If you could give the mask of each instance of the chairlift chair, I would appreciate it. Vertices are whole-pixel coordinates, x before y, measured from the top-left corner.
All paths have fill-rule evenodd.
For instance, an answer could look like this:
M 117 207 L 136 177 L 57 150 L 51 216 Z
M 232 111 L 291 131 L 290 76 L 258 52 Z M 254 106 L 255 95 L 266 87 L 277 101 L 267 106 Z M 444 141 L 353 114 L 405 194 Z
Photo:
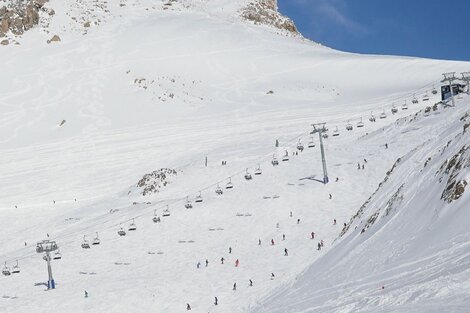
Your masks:
M 137 228 L 135 222 L 134 218 L 133 220 L 132 218 L 132 222 L 129 224 L 128 231 L 135 231 Z
M 357 128 L 360 128 L 364 127 L 364 124 L 362 120 L 362 117 L 361 117 L 359 122 L 357 124 Z
M 279 163 L 276 157 L 274 155 L 273 158 L 271 162 L 272 165 L 275 166 L 279 165 Z
M 120 231 L 119 229 L 118 234 L 120 236 L 126 236 L 126 233 L 124 229 L 122 228 L 124 227 L 120 227 Z
M 199 203 L 203 202 L 203 199 L 200 191 L 199 194 L 195 199 L 195 203 Z
M 352 124 L 349 123 L 349 120 L 346 126 L 346 130 L 351 131 L 353 130 L 353 128 Z
M 93 241 L 92 244 L 93 245 L 100 245 L 100 241 L 101 242 L 98 235 L 98 232 L 96 232 L 96 236 Z
M 233 189 L 233 183 L 231 182 L 231 178 L 229 178 L 229 181 L 227 183 L 225 188 L 228 189 Z
M 164 217 L 168 217 L 172 214 L 170 214 L 169 206 L 167 205 L 165 210 L 163 212 L 162 216 Z
M 285 154 L 282 159 L 283 162 L 289 161 L 288 151 L 285 151 Z
M 12 269 L 12 274 L 15 274 L 20 273 L 20 268 L 18 264 L 18 259 L 16 262 L 16 266 L 15 264 Z
M 406 101 L 405 101 L 403 105 L 402 106 L 402 110 L 407 110 L 408 108 Z
M 262 173 L 262 169 L 261 171 L 260 165 L 257 166 L 259 167 L 255 170 L 254 175 L 261 175 Z
M 380 114 L 379 118 L 382 119 L 388 118 L 387 117 L 387 116 L 385 112 L 385 110 L 382 110 L 384 111 Z
M 249 174 L 248 169 L 246 169 L 246 175 L 245 173 L 244 177 L 247 181 L 252 179 L 252 177 L 250 173 Z
M 299 141 L 297 145 L 297 149 L 302 152 L 304 149 L 304 147 L 299 138 Z
M 399 111 L 398 110 L 394 104 L 391 109 L 392 114 L 395 114 Z
M 376 119 L 372 112 L 371 111 L 371 116 L 369 117 L 369 121 L 372 122 L 376 122 Z
M 412 101 L 413 104 L 417 104 L 419 102 L 414 93 Z
M 427 93 L 427 90 L 425 94 L 423 97 L 423 101 L 429 101 L 430 98 L 429 97 Z
M 4 265 L 4 269 L 3 267 L 2 274 L 5 276 L 10 276 L 11 274 L 10 270 L 7 266 L 5 261 Z
M 217 187 L 215 191 L 216 194 L 218 195 L 222 195 L 223 193 L 222 187 L 221 189 L 219 185 L 217 185 Z
M 438 93 L 438 92 L 434 86 L 433 85 L 432 94 L 435 95 Z
M 57 251 L 54 253 L 53 259 L 55 260 L 59 260 L 63 257 L 62 256 L 59 250 L 55 250 Z
M 84 249 L 89 249 L 90 247 L 90 246 L 87 240 L 86 241 L 86 236 L 83 237 L 83 243 L 82 241 L 81 247 Z
M 308 144 L 308 148 L 314 148 L 315 147 L 315 143 L 314 142 L 313 137 L 312 137 L 309 142 Z
M 340 134 L 338 128 L 338 126 L 336 126 L 336 128 L 333 132 L 332 136 L 335 137 L 339 136 Z
M 193 208 L 191 201 L 190 202 L 189 197 L 186 198 L 185 208 L 188 209 L 189 209 Z
M 322 134 L 322 138 L 327 139 L 329 137 L 328 133 L 325 132 Z

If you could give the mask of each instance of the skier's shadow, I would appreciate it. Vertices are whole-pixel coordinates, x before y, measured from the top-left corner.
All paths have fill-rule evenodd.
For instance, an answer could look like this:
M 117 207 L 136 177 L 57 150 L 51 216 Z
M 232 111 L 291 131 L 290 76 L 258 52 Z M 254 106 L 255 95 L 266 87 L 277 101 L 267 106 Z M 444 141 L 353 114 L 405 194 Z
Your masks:
M 311 175 L 313 176 L 303 177 L 305 178 L 300 178 L 299 181 L 306 180 L 310 180 L 314 181 L 319 182 L 322 184 L 324 184 L 324 181 L 316 178 L 316 175 Z

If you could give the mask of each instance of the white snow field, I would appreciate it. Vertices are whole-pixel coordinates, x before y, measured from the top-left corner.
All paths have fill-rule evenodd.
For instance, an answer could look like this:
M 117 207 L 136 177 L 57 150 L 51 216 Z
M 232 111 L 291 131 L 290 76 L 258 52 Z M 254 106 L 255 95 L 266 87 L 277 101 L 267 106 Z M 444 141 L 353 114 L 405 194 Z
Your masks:
M 45 5 L 56 12 L 17 40 L 18 45 L 0 46 L 0 259 L 11 271 L 17 260 L 22 272 L 0 277 L 0 312 L 165 312 L 184 312 L 189 303 L 193 312 L 442 312 L 468 312 L 470 303 L 470 195 L 459 188 L 469 181 L 469 125 L 469 96 L 456 97 L 456 107 L 439 105 L 425 115 L 424 109 L 438 102 L 441 73 L 469 71 L 470 63 L 399 57 L 360 55 L 336 51 L 270 26 L 254 24 L 241 19 L 239 11 L 249 0 L 181 1 L 119 0 L 52 0 Z M 56 239 L 63 259 L 51 261 L 57 289 L 46 291 L 47 264 L 35 250 L 36 241 Z M 177 170 L 157 192 L 144 196 L 137 182 L 146 174 L 163 168 Z M 324 141 L 330 184 L 318 182 L 323 178 L 318 135 L 311 135 L 311 123 L 327 122 L 329 137 Z M 97 231 L 102 244 L 81 249 L 83 238 L 91 243 Z M 187 196 L 192 201 L 193 209 L 184 208 Z M 56 33 L 62 41 L 46 43 Z M 214 193 L 218 185 L 224 190 L 222 196 Z M 299 141 L 305 146 L 303 153 L 296 149 Z M 122 237 L 116 233 L 122 227 L 128 234 Z M 153 223 L 154 213 L 161 218 L 161 223 Z M 290 161 L 280 161 L 286 150 Z M 274 154 L 280 165 L 270 165 Z M 230 178 L 234 189 L 224 189 Z M 324 240 L 324 248 L 317 250 L 318 241 Z M 195 204 L 199 192 L 205 201 Z M 167 204 L 171 215 L 162 216 Z M 137 230 L 126 231 L 133 221 Z M 245 181 L 246 168 L 253 178 Z M 365 127 L 356 128 L 361 117 Z M 307 148 L 312 137 L 316 147 Z M 254 175 L 259 165 L 263 175 Z M 332 136 L 337 126 L 340 136 Z M 377 122 L 368 121 L 372 113 Z M 419 101 L 412 104 L 413 93 Z M 345 130 L 349 122 L 354 130 Z

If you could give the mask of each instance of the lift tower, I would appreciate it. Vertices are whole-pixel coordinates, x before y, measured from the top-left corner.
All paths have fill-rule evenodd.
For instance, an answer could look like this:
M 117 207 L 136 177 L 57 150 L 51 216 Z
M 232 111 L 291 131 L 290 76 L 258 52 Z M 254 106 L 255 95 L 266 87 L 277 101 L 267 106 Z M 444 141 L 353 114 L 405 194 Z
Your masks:
M 48 270 L 48 289 L 55 289 L 55 282 L 52 275 L 51 260 L 51 258 L 50 253 L 58 249 L 58 247 L 55 241 L 44 240 L 42 241 L 37 243 L 36 250 L 37 253 L 45 253 L 44 256 L 45 261 L 46 259 Z
M 327 132 L 326 126 L 326 123 L 315 123 L 317 124 L 312 124 L 313 128 L 311 134 L 319 133 L 320 144 L 321 154 L 323 169 L 323 183 L 326 184 L 329 182 L 327 171 L 326 163 L 326 159 L 324 150 L 323 141 L 323 134 Z

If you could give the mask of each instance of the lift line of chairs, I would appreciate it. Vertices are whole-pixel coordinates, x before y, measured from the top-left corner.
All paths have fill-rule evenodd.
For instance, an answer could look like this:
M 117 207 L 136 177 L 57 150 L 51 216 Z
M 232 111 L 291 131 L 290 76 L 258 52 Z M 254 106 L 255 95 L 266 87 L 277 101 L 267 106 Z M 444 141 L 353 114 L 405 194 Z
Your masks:
M 20 268 L 17 260 L 11 271 L 5 262 L 2 272 L 3 276 L 8 276 L 12 274 L 20 273 Z M 81 247 L 88 250 L 91 246 L 84 235 Z M 133 218 L 128 228 L 128 231 L 135 231 L 137 228 Z M 101 241 L 97 232 L 96 236 L 93 240 L 91 245 L 100 245 Z M 63 257 L 58 249 L 54 253 L 53 260 L 59 260 Z M 247 181 L 252 180 L 252 176 L 247 167 L 244 177 Z M 191 209 L 193 206 L 188 196 L 185 205 L 185 209 Z M 224 189 L 233 189 L 233 184 L 230 177 Z M 202 194 L 199 191 L 199 195 L 195 198 L 194 202 L 199 203 L 203 202 Z M 223 195 L 223 190 L 218 183 L 215 192 L 218 195 Z M 161 221 L 155 210 L 154 215 L 152 219 L 154 223 L 158 223 Z M 122 226 L 118 231 L 118 236 L 126 236 L 126 232 Z M 274 154 L 271 163 L 274 166 L 279 165 L 279 162 Z M 170 211 L 167 204 L 167 208 L 163 212 L 162 216 L 166 217 L 170 216 Z M 316 147 L 312 137 L 306 147 L 310 148 Z M 303 151 L 304 147 L 300 139 L 297 145 L 297 150 Z M 254 175 L 261 175 L 262 171 L 259 164 L 258 168 L 254 170 Z M 395 114 L 399 111 L 393 103 L 391 110 L 391 114 Z M 361 117 L 356 126 L 358 128 L 365 127 Z M 350 131 L 354 129 L 352 125 L 348 120 L 346 127 L 346 130 Z M 288 150 L 282 158 L 283 162 L 289 161 Z M 338 128 L 337 125 L 332 135 L 336 137 L 340 135 Z M 376 119 L 372 112 L 369 118 L 369 122 L 376 122 Z M 382 113 L 379 116 L 380 119 L 385 119 L 387 116 L 384 109 Z M 429 97 L 427 91 L 423 97 L 422 101 L 428 101 Z M 418 99 L 413 95 L 412 103 L 414 104 L 418 103 Z M 401 108 L 406 111 L 408 107 L 405 101 Z M 432 94 L 437 95 L 437 91 L 433 85 Z M 326 131 L 323 135 L 324 138 L 328 138 Z
M 203 203 L 202 193 L 200 191 L 194 200 L 195 203 Z M 253 179 L 252 175 L 247 168 L 244 176 L 245 180 L 249 181 Z M 134 218 L 128 228 L 128 231 L 134 231 L 137 229 Z M 192 209 L 193 207 L 192 203 L 187 196 L 185 206 L 186 209 Z M 215 192 L 218 196 L 223 195 L 223 190 L 218 183 Z M 90 245 L 84 236 L 82 244 L 82 248 L 89 249 Z M 300 139 L 297 145 L 297 150 L 302 152 L 305 148 Z M 233 189 L 233 184 L 230 177 L 224 189 Z M 97 232 L 95 239 L 92 241 L 92 245 L 100 245 L 100 240 Z M 279 161 L 274 154 L 271 163 L 274 166 L 279 166 Z M 155 210 L 154 215 L 152 219 L 154 223 L 158 223 L 161 221 Z M 122 226 L 118 231 L 118 236 L 126 236 L 126 232 Z M 254 175 L 261 175 L 262 171 L 260 165 L 254 170 Z M 166 217 L 170 216 L 170 211 L 167 204 L 167 208 L 163 212 L 162 216 Z M 314 148 L 315 144 L 312 136 L 307 146 L 309 148 Z M 289 155 L 287 150 L 281 160 L 285 162 L 289 161 Z M 353 125 L 348 121 L 346 127 L 346 131 L 353 131 Z M 337 125 L 332 135 L 334 137 L 341 135 Z M 363 128 L 364 124 L 361 117 L 359 122 L 356 125 L 357 128 Z M 391 109 L 391 114 L 396 114 L 398 111 L 394 103 Z M 372 112 L 369 118 L 369 122 L 376 122 L 376 118 Z M 57 250 L 53 259 L 60 259 L 62 254 Z M 5 266 L 3 271 L 4 275 L 9 275 L 10 272 L 5 263 Z M 382 113 L 379 116 L 380 119 L 385 119 L 387 116 L 384 109 Z M 426 93 L 423 97 L 423 101 L 428 101 L 430 97 Z M 401 108 L 403 110 L 407 110 L 408 107 L 405 101 Z M 417 97 L 413 96 L 412 103 L 418 103 Z M 437 90 L 433 87 L 432 94 L 437 94 Z M 328 138 L 328 134 L 325 132 L 322 136 L 324 138 Z

